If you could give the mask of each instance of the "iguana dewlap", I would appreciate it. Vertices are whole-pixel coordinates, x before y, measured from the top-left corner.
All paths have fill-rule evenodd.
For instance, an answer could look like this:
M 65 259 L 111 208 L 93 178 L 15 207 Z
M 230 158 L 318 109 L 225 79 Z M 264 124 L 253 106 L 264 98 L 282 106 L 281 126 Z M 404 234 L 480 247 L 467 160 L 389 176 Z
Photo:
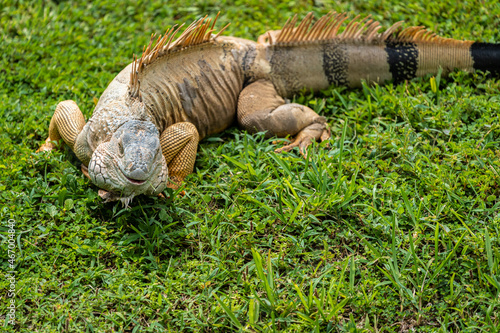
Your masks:
M 363 80 L 382 83 L 392 80 L 398 82 L 436 72 L 442 67 L 444 75 L 455 69 L 470 71 L 477 69 L 500 73 L 500 45 L 461 41 L 439 37 L 421 27 L 400 28 L 400 22 L 379 34 L 380 23 L 367 19 L 353 19 L 340 34 L 339 29 L 346 18 L 345 14 L 330 13 L 313 23 L 313 17 L 310 13 L 297 25 L 297 16 L 288 21 L 282 30 L 269 32 L 261 36 L 258 42 L 212 34 L 215 20 L 203 18 L 190 25 L 178 38 L 174 40 L 178 30 L 170 29 L 144 49 L 142 56 L 124 69 L 110 84 L 101 97 L 87 124 L 75 101 L 60 102 L 50 123 L 48 140 L 39 150 L 49 150 L 55 147 L 54 142 L 63 139 L 73 150 L 88 171 L 88 175 L 94 184 L 108 192 L 104 196 L 109 200 L 121 199 L 126 205 L 135 196 L 141 194 L 156 195 L 162 192 L 167 185 L 174 188 L 193 170 L 198 142 L 207 135 L 223 131 L 237 120 L 241 127 L 251 132 L 266 131 L 268 136 L 295 136 L 295 141 L 279 150 L 289 150 L 295 147 L 305 148 L 314 140 L 324 140 L 331 137 L 325 119 L 306 106 L 293 103 L 287 104 L 284 99 L 305 88 L 318 91 L 334 85 L 360 86 Z

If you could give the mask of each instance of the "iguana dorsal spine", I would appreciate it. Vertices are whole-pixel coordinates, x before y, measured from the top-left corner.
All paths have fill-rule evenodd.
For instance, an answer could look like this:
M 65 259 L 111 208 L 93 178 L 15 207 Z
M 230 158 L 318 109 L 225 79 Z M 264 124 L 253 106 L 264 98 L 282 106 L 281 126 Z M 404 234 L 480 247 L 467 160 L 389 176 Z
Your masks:
M 180 51 L 189 47 L 210 42 L 217 38 L 231 24 L 229 23 L 215 35 L 213 35 L 215 25 L 219 16 L 220 11 L 213 20 L 206 16 L 195 21 L 188 26 L 178 38 L 174 41 L 175 37 L 184 24 L 167 29 L 164 35 L 159 35 L 154 43 L 155 34 L 151 35 L 149 44 L 144 46 L 142 54 L 139 59 L 134 55 L 130 76 L 129 91 L 130 96 L 140 98 L 140 82 L 139 78 L 143 68 L 157 60 L 160 57 L 165 56 L 176 51 Z

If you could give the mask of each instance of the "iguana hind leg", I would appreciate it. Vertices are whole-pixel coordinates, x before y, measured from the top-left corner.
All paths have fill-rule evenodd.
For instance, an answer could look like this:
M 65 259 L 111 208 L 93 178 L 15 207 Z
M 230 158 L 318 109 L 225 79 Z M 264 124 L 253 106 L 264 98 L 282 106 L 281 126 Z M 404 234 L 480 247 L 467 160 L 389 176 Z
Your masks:
M 271 82 L 264 80 L 259 80 L 244 88 L 240 94 L 238 102 L 238 122 L 242 127 L 251 132 L 257 132 L 266 131 L 266 136 L 273 136 L 284 137 L 288 135 L 297 135 L 291 144 L 276 150 L 277 152 L 284 151 L 288 151 L 295 147 L 299 147 L 303 154 L 307 147 L 311 144 L 313 140 L 324 140 L 330 137 L 325 118 L 320 116 L 308 107 L 294 103 L 286 104 L 283 98 L 279 96 L 274 86 Z
M 82 130 L 85 124 L 85 120 L 81 111 L 73 100 L 68 100 L 59 103 L 50 122 L 49 129 L 49 135 L 45 142 L 36 152 L 53 150 L 56 146 L 54 142 L 60 141 L 62 138 L 70 147 L 74 152 L 75 144 L 78 135 Z
M 178 188 L 186 176 L 193 172 L 199 139 L 199 135 L 196 128 L 193 124 L 186 122 L 182 122 L 169 126 L 160 136 L 160 142 L 163 156 L 164 156 L 167 164 L 169 176 L 169 182 L 167 186 L 174 189 Z

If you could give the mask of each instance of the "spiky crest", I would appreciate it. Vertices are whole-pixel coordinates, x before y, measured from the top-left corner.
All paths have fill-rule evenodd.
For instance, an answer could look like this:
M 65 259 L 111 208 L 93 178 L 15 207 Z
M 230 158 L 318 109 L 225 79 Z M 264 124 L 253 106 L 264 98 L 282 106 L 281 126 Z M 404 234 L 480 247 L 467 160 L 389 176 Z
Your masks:
M 310 42 L 330 40 L 348 40 L 354 42 L 376 44 L 388 41 L 397 42 L 429 42 L 443 44 L 458 44 L 463 42 L 453 39 L 440 37 L 421 26 L 401 28 L 402 21 L 395 23 L 383 33 L 377 33 L 381 27 L 379 22 L 370 19 L 370 15 L 361 20 L 359 15 L 350 21 L 342 32 L 338 33 L 340 28 L 347 18 L 347 13 L 341 13 L 331 12 L 323 16 L 313 23 L 314 13 L 308 13 L 302 21 L 297 25 L 297 15 L 287 20 L 284 26 L 274 37 L 270 34 L 268 36 L 269 43 L 273 45 L 283 45 L 302 42 Z
M 229 23 L 224 27 L 215 35 L 211 34 L 215 31 L 214 27 L 219 16 L 220 11 L 213 20 L 206 16 L 195 21 L 188 26 L 177 39 L 173 40 L 184 24 L 167 29 L 164 35 L 159 35 L 155 42 L 156 34 L 152 34 L 150 40 L 149 44 L 144 46 L 142 54 L 140 58 L 133 56 L 132 70 L 130 75 L 129 90 L 130 97 L 141 99 L 140 90 L 140 83 L 139 76 L 145 67 L 151 64 L 160 57 L 190 47 L 204 43 L 212 42 L 215 39 L 231 24 Z

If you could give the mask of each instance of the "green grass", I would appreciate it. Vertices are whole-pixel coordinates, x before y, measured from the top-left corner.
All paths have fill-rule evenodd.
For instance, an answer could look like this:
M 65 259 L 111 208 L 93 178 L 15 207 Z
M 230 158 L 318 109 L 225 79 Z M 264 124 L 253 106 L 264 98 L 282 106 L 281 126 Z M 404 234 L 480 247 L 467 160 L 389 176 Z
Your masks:
M 89 118 L 95 103 L 111 79 L 141 50 L 151 32 L 163 32 L 168 26 L 222 10 L 220 25 L 233 21 L 225 34 L 254 39 L 266 30 L 278 28 L 293 13 L 347 11 L 353 15 L 370 14 L 386 26 L 402 19 L 413 25 L 426 25 L 443 36 L 500 43 L 500 7 L 497 1 L 420 1 L 403 6 L 397 0 L 339 1 L 293 1 L 262 4 L 259 0 L 243 1 L 130 1 L 121 5 L 105 0 L 87 4 L 83 1 L 0 1 L 0 125 L 0 221 L 16 220 L 17 329 L 22 332 L 152 332 L 175 331 L 399 332 L 412 329 L 421 332 L 500 332 L 500 119 L 500 81 L 481 74 L 453 73 L 448 79 L 428 77 L 393 86 L 365 86 L 357 90 L 335 88 L 314 97 L 307 92 L 294 98 L 325 115 L 332 129 L 332 140 L 312 146 L 309 160 L 302 159 L 298 153 L 274 154 L 275 145 L 261 135 L 249 135 L 234 128 L 201 142 L 194 171 L 185 184 L 186 196 L 164 201 L 156 198 L 138 197 L 127 211 L 118 203 L 104 204 L 97 195 L 97 189 L 81 174 L 78 161 L 68 148 L 48 154 L 34 152 L 47 136 L 50 118 L 59 100 L 74 99 Z M 1 226 L 2 273 L 7 272 L 7 227 Z M 1 275 L 0 317 L 6 313 L 8 281 Z M 11 332 L 2 319 L 0 329 Z

